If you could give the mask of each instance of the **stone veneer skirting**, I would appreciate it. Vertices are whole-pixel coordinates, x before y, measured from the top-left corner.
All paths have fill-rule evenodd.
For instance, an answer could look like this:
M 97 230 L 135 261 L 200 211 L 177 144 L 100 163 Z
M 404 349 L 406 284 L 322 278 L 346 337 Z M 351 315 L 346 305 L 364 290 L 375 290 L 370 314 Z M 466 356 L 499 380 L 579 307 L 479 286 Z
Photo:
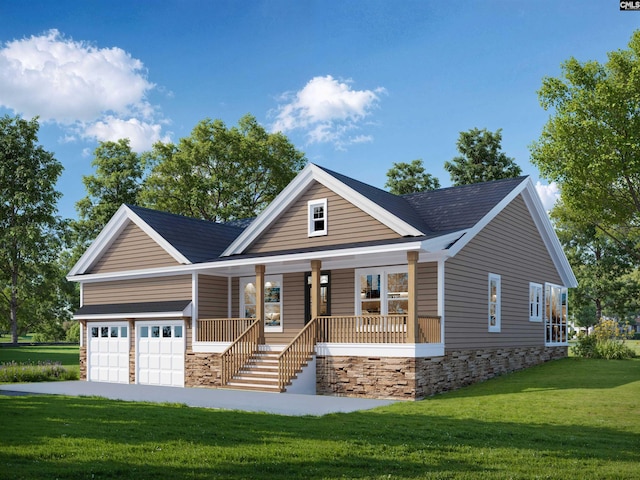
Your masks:
M 391 358 L 343 356 L 339 357 L 317 356 L 317 394 L 377 398 L 404 399 L 414 400 L 461 387 L 507 373 L 523 369 L 551 360 L 567 357 L 567 347 L 541 347 L 533 347 L 462 350 L 447 352 L 444 357 L 426 358 Z
M 185 387 L 221 387 L 221 358 L 219 353 L 199 353 L 187 352 L 185 359 Z

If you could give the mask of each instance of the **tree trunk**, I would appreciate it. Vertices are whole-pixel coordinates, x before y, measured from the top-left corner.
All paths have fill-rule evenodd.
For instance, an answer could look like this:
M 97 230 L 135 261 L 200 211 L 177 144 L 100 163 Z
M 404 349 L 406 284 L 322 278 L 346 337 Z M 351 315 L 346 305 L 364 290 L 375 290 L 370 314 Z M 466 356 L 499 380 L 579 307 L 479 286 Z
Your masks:
M 10 302 L 10 319 L 11 327 L 12 343 L 16 345 L 18 344 L 18 320 L 17 316 L 18 310 L 18 273 L 16 268 L 12 273 L 11 295 Z

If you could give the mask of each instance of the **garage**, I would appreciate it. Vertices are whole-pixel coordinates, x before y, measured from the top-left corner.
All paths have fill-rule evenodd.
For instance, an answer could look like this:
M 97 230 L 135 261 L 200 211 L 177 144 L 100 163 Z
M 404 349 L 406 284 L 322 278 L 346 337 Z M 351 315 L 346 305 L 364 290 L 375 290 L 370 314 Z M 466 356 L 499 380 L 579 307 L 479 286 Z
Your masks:
M 87 377 L 89 381 L 120 383 L 129 383 L 129 327 L 127 322 L 92 323 L 87 325 L 88 331 L 87 358 Z
M 136 322 L 137 340 L 136 382 L 140 384 L 184 387 L 184 380 L 185 341 L 184 334 L 184 322 L 180 320 L 151 320 Z

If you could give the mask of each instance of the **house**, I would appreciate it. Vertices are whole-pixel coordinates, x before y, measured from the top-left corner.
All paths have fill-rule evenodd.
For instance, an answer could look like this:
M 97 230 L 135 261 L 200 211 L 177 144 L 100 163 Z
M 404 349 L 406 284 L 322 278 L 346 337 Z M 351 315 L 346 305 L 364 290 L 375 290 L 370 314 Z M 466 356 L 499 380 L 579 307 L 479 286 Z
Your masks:
M 67 276 L 80 283 L 81 306 L 74 317 L 81 322 L 81 377 L 86 380 L 190 387 L 241 388 L 317 394 L 407 399 L 417 399 L 567 355 L 567 288 L 577 286 L 575 278 L 530 178 L 522 177 L 398 196 L 313 164 L 308 164 L 268 207 L 249 224 L 207 222 L 123 204 Z

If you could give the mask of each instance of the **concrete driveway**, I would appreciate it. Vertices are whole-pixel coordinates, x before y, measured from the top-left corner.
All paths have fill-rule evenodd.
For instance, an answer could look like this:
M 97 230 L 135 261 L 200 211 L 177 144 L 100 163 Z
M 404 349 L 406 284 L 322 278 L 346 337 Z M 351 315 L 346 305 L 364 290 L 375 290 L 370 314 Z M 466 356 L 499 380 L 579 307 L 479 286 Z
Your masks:
M 0 394 L 11 395 L 46 394 L 74 396 L 96 396 L 116 400 L 153 402 L 158 403 L 178 403 L 196 407 L 269 413 L 292 416 L 302 416 L 306 415 L 319 416 L 334 413 L 345 413 L 370 409 L 395 403 L 393 400 L 382 400 L 280 393 L 259 392 L 225 389 L 187 388 L 77 381 L 18 384 L 0 384 Z

